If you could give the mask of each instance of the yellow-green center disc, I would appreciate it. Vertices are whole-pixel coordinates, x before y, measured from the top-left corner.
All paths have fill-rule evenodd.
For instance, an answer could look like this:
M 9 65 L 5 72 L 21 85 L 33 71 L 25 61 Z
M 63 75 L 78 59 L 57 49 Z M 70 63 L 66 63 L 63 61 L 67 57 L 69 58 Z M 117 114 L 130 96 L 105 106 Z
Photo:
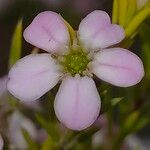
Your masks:
M 74 76 L 75 74 L 79 74 L 82 75 L 83 73 L 83 71 L 85 71 L 87 67 L 87 66 L 90 61 L 87 57 L 87 54 L 82 51 L 74 51 L 72 52 L 71 52 L 67 55 L 64 56 L 65 60 L 64 63 L 65 71 L 69 73 Z

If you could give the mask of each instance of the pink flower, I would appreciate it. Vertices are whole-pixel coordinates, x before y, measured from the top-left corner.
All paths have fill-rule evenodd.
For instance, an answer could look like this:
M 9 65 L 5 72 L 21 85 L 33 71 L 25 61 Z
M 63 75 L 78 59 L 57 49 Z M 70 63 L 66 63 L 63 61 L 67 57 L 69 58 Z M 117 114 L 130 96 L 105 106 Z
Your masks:
M 80 22 L 79 29 L 76 33 L 76 37 L 74 40 L 73 44 L 71 43 L 69 30 L 61 16 L 54 12 L 48 11 L 40 13 L 27 28 L 24 32 L 24 36 L 25 40 L 35 46 L 49 52 L 42 54 L 31 54 L 19 60 L 12 68 L 9 73 L 8 89 L 14 96 L 23 101 L 31 101 L 39 98 L 54 87 L 58 82 L 62 80 L 60 87 L 55 99 L 54 106 L 57 117 L 67 127 L 74 130 L 82 130 L 90 126 L 97 118 L 99 114 L 101 104 L 100 97 L 93 79 L 92 76 L 94 74 L 101 79 L 114 85 L 124 87 L 132 86 L 140 82 L 144 74 L 143 64 L 139 57 L 127 50 L 122 48 L 108 48 L 111 46 L 118 43 L 124 39 L 124 30 L 120 26 L 112 24 L 110 18 L 106 12 L 98 10 L 91 13 Z

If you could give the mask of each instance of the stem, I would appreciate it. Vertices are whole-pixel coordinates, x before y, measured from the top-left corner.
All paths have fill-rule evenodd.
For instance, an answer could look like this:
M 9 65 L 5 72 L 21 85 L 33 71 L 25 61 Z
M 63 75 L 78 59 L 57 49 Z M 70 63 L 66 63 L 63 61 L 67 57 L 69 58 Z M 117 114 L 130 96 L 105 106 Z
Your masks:
M 113 111 L 111 110 L 109 110 L 108 114 L 107 112 L 108 125 L 108 134 L 111 138 L 112 136 L 112 130 L 113 122 L 112 124 L 113 120 L 113 116 L 112 118 Z
M 113 2 L 113 6 L 112 19 L 112 23 L 118 23 L 118 0 L 114 0 Z
M 119 17 L 119 24 L 124 27 L 125 25 L 126 20 L 127 8 L 128 3 L 127 0 L 119 0 L 119 13 L 118 11 Z
M 127 13 L 126 20 L 126 25 L 125 23 L 126 27 L 130 21 L 131 21 L 137 10 L 137 0 L 128 0 L 129 2 Z

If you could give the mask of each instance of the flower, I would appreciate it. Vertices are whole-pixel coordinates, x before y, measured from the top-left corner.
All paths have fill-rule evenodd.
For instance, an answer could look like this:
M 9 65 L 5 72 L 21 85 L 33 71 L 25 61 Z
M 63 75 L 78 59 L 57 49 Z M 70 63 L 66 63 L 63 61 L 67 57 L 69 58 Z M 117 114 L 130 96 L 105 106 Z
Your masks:
M 21 100 L 26 101 L 36 100 L 55 86 L 60 81 L 62 81 L 54 102 L 55 113 L 59 120 L 67 127 L 74 130 L 82 130 L 92 125 L 99 115 L 101 103 L 99 94 L 93 79 L 92 78 L 94 73 L 99 78 L 116 86 L 125 87 L 131 86 L 139 83 L 144 75 L 144 71 L 142 62 L 138 56 L 127 50 L 122 48 L 107 48 L 118 43 L 124 39 L 124 29 L 118 25 L 111 24 L 110 18 L 106 12 L 98 10 L 95 10 L 84 18 L 79 25 L 79 29 L 76 34 L 72 43 L 70 37 L 72 36 L 70 30 L 61 16 L 54 12 L 48 11 L 40 13 L 26 29 L 24 32 L 24 39 L 31 44 L 48 52 L 49 53 L 35 54 L 31 54 L 19 60 L 11 69 L 9 73 L 8 90 L 16 97 Z

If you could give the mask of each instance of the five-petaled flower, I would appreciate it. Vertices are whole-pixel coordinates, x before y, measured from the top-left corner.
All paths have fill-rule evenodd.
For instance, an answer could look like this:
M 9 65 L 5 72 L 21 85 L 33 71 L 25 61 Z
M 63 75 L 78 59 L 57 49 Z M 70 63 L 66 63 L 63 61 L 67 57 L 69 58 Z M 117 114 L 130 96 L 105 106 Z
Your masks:
M 141 80 L 144 75 L 144 71 L 142 62 L 138 56 L 127 50 L 122 48 L 115 48 L 109 47 L 122 41 L 125 37 L 123 28 L 118 25 L 112 24 L 110 18 L 106 12 L 98 10 L 95 10 L 84 18 L 79 25 L 79 29 L 76 33 L 76 37 L 72 43 L 68 26 L 61 16 L 54 12 L 48 11 L 40 13 L 27 28 L 24 32 L 24 37 L 26 41 L 35 46 L 48 52 L 49 53 L 35 54 L 31 54 L 19 60 L 12 68 L 9 73 L 8 90 L 17 98 L 24 101 L 31 101 L 39 98 L 55 86 L 60 81 L 62 81 L 54 102 L 55 113 L 60 121 L 69 128 L 75 130 L 81 130 L 90 126 L 98 117 L 100 110 L 101 102 L 100 97 L 93 79 L 92 78 L 94 73 L 99 78 L 116 86 L 127 87 L 134 85 L 141 81 Z

